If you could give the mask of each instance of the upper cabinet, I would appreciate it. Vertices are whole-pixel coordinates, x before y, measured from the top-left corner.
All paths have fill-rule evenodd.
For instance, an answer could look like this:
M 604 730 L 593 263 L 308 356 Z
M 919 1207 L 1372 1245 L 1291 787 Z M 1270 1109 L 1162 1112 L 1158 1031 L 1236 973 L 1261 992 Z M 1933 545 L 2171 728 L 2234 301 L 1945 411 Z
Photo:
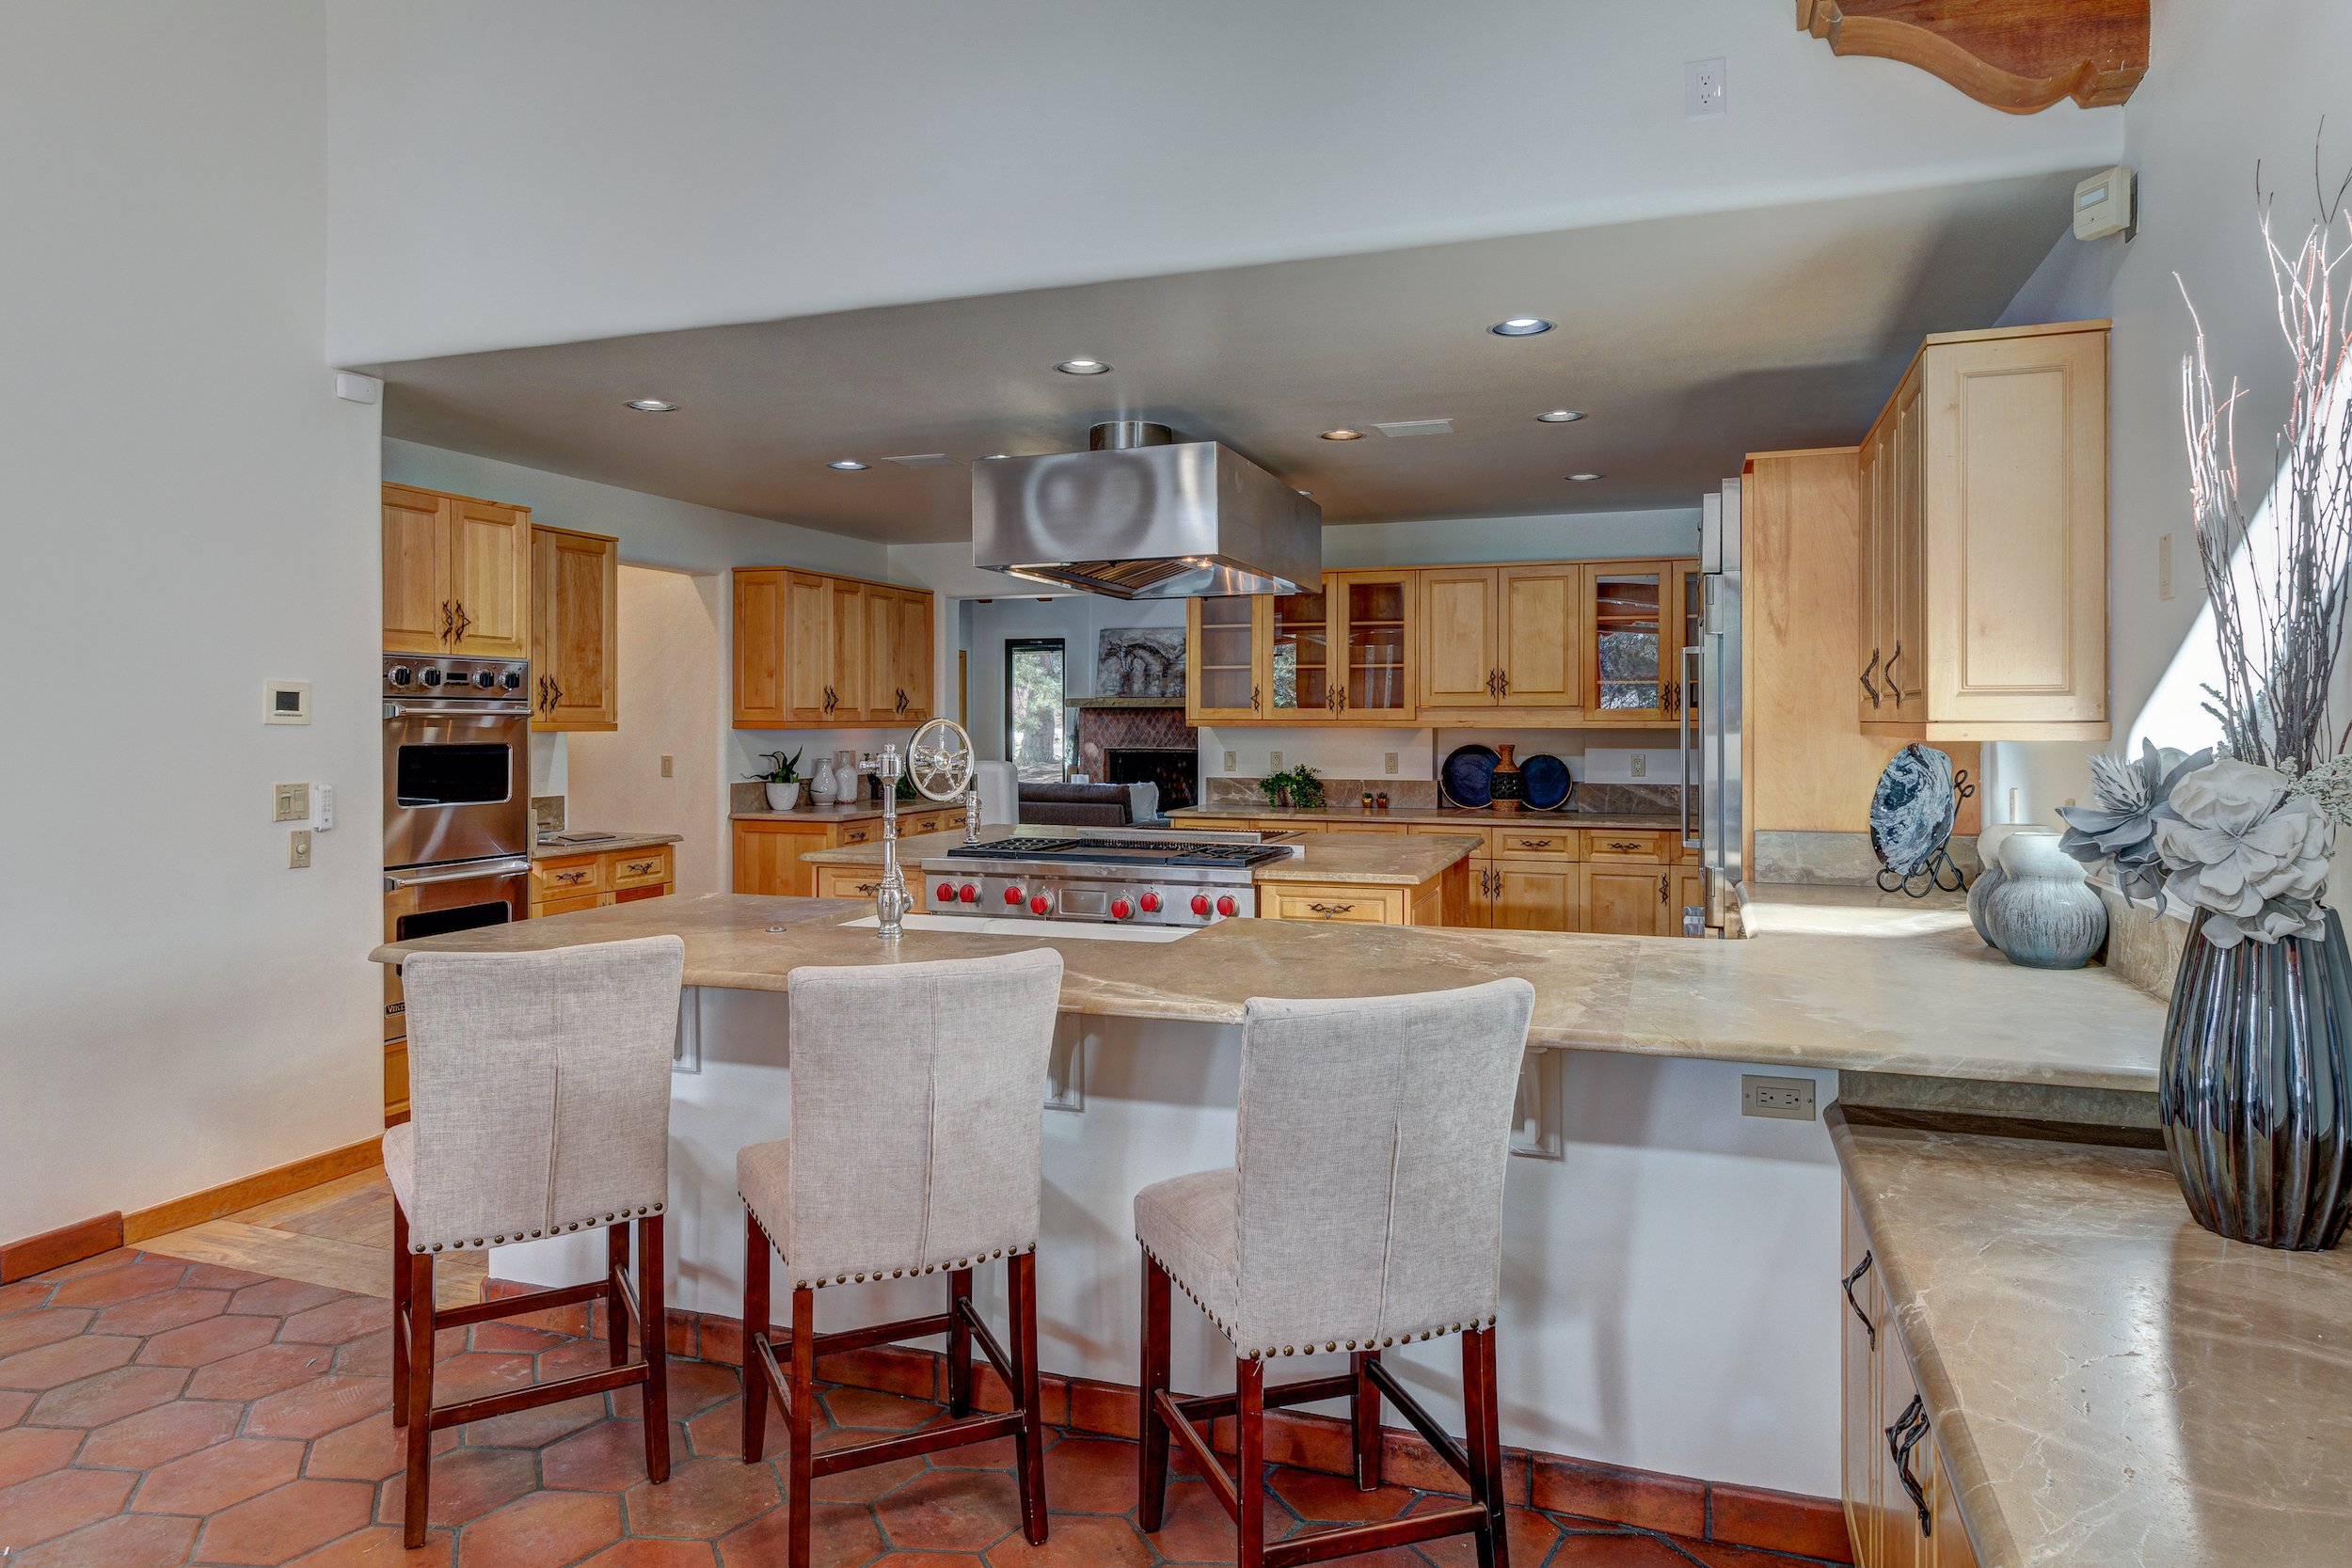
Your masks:
M 1528 724 L 1577 724 L 1586 721 L 1585 672 L 1590 662 L 1584 629 L 1592 625 L 1582 609 L 1581 562 L 1539 562 L 1484 567 L 1424 568 L 1417 573 L 1420 609 L 1418 716 L 1424 722 L 1487 722 L 1508 714 L 1512 721 Z
M 535 732 L 617 729 L 617 539 L 534 524 L 532 530 L 532 652 L 534 696 L 532 727 Z
M 1634 725 L 1677 721 L 1691 696 L 1681 650 L 1694 642 L 1700 577 L 1693 560 L 1588 562 L 1583 575 L 1583 612 L 1589 631 L 1590 669 L 1583 696 L 1588 722 Z
M 530 509 L 392 484 L 383 485 L 384 651 L 515 658 L 529 654 L 531 582 Z
M 931 716 L 931 595 L 929 592 L 777 567 L 737 568 L 732 574 L 735 609 L 733 689 L 735 727 L 757 729 L 912 724 Z
M 2106 323 L 2093 322 L 1930 337 L 1862 446 L 1859 461 L 1862 547 L 1856 659 L 1858 718 L 1867 732 L 1928 740 L 2107 738 Z
M 1325 591 L 1329 610 L 1335 717 L 1359 723 L 1410 722 L 1415 712 L 1413 628 L 1418 574 L 1408 569 L 1336 571 L 1325 575 Z
M 1268 596 L 1194 597 L 1186 601 L 1186 720 L 1190 724 L 1241 724 L 1272 722 L 1263 705 L 1269 678 L 1272 599 Z

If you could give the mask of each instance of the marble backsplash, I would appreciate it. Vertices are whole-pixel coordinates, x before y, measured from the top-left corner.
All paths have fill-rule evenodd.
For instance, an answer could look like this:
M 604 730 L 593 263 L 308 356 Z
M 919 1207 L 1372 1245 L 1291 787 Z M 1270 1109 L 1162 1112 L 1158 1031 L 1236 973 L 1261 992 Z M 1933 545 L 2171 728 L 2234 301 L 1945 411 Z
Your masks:
M 535 837 L 566 831 L 566 797 L 561 795 L 530 797 L 530 804 L 533 820 Z

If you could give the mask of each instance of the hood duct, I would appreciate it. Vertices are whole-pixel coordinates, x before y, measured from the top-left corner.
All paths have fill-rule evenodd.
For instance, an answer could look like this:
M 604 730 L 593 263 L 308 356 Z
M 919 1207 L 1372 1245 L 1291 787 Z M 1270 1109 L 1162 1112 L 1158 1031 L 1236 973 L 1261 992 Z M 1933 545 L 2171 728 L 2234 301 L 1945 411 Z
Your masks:
M 1088 451 L 982 460 L 973 464 L 975 564 L 1021 578 L 1130 600 L 1287 593 L 1318 579 L 1321 569 L 1321 510 L 1278 478 L 1220 443 L 1178 441 L 1167 425 L 1120 420 L 1092 426 Z

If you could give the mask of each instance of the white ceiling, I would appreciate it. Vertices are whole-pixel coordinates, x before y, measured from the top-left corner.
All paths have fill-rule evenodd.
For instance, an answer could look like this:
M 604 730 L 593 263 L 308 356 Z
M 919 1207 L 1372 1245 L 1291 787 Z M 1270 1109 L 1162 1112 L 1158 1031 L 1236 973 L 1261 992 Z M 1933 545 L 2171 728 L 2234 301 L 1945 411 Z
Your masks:
M 1990 325 L 2067 227 L 2072 182 L 2085 170 L 1529 235 L 368 366 L 389 382 L 384 434 L 730 510 L 891 543 L 968 538 L 968 462 L 990 453 L 1071 450 L 1098 418 L 1146 417 L 1233 446 L 1314 495 L 1330 523 L 1686 506 L 1749 451 L 1856 440 L 1924 333 Z M 1325 442 L 1322 429 L 1420 419 L 1451 419 L 1454 435 Z M 1520 312 L 1554 319 L 1552 333 L 1506 341 L 1484 327 Z M 1073 378 L 1051 368 L 1077 355 L 1108 360 L 1112 374 Z M 679 412 L 646 416 L 621 407 L 636 396 L 676 401 Z M 1585 410 L 1584 421 L 1545 426 L 1532 416 L 1554 406 Z M 949 464 L 908 470 L 882 459 L 934 451 Z M 873 465 L 853 474 L 824 467 L 845 456 Z M 1581 469 L 1607 474 L 1600 483 L 1564 483 Z

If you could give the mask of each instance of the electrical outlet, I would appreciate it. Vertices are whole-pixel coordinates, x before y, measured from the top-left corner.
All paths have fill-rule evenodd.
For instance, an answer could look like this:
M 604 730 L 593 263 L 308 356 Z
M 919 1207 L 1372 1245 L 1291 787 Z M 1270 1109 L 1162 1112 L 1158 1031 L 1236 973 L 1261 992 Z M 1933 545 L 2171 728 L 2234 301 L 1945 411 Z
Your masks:
M 1388 775 L 1396 775 L 1399 769 L 1399 753 L 1392 752 L 1384 753 L 1384 772 Z
M 674 756 L 670 754 L 660 754 L 659 768 L 660 777 L 666 779 L 673 778 L 675 774 Z
M 1285 768 L 1283 753 L 1279 751 L 1270 751 L 1269 755 L 1269 770 L 1273 772 L 1281 772 Z
M 1629 753 L 1629 771 L 1632 778 L 1643 778 L 1646 776 L 1647 756 L 1645 752 L 1637 751 Z
M 1725 58 L 1719 57 L 1686 63 L 1685 119 L 1716 118 L 1727 114 L 1727 74 Z
M 1787 1078 L 1743 1073 L 1740 1080 L 1741 1099 L 1740 1110 L 1743 1116 L 1810 1121 L 1816 1119 L 1816 1084 L 1810 1078 Z
M 2012 823 L 2020 821 L 2021 797 L 2021 787 L 2012 785 L 2008 788 L 2008 807 L 2006 819 Z
M 2174 533 L 2167 532 L 2159 537 L 2157 544 L 2157 589 L 2160 601 L 2169 601 L 2175 597 L 2174 572 Z
M 273 790 L 273 822 L 306 821 L 310 816 L 310 786 L 303 783 L 275 784 Z
M 1237 770 L 1237 752 L 1233 750 L 1223 750 L 1222 771 L 1230 774 Z
M 290 835 L 288 866 L 292 869 L 308 869 L 311 863 L 311 832 L 306 829 L 294 831 Z

